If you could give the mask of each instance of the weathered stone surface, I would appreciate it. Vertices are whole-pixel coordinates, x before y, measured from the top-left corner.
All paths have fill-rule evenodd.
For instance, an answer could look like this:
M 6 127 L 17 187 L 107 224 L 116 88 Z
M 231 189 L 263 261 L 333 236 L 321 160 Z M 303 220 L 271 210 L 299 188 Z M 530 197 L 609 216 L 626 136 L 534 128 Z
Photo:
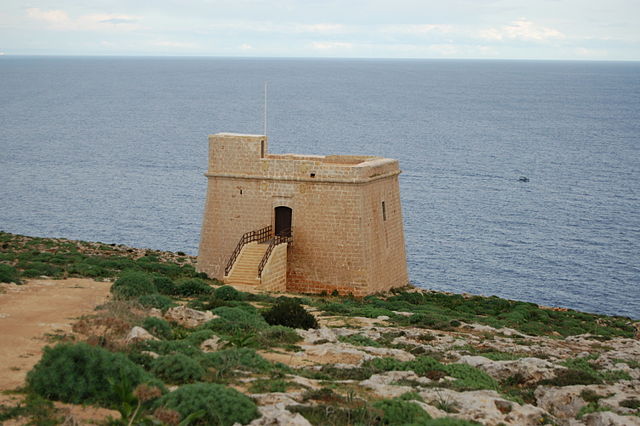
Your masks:
M 143 328 L 138 326 L 134 326 L 129 333 L 125 339 L 125 344 L 129 344 L 141 341 L 152 340 L 159 340 Z
M 273 426 L 277 425 L 282 426 L 312 426 L 303 416 L 298 413 L 292 413 L 285 408 L 284 404 L 277 404 L 275 405 L 263 406 L 259 407 L 260 414 L 263 416 L 255 420 L 248 424 L 254 426 Z
M 442 406 L 447 405 L 457 412 L 446 414 L 450 416 L 479 422 L 485 425 L 492 426 L 501 424 L 512 425 L 540 425 L 549 414 L 542 409 L 528 404 L 522 405 L 504 399 L 496 391 L 485 390 L 465 392 L 458 392 L 448 389 L 439 389 L 435 388 L 420 392 L 426 403 L 433 406 Z
M 203 324 L 217 317 L 209 311 L 199 311 L 183 306 L 178 306 L 169 309 L 164 315 L 165 319 L 175 322 L 185 327 L 193 328 Z
M 402 380 L 409 380 L 426 384 L 432 381 L 428 379 L 417 375 L 412 371 L 392 371 L 379 374 L 374 374 L 368 379 L 360 382 L 360 385 L 373 391 L 378 396 L 382 398 L 393 398 L 409 392 L 416 390 L 410 386 L 396 385 L 392 384 Z
M 346 364 L 358 364 L 365 360 L 373 358 L 372 356 L 362 350 L 356 349 L 353 346 L 341 343 L 324 343 L 319 345 L 307 346 L 302 346 L 304 352 L 300 355 L 317 363 L 328 364 L 335 364 L 339 363 Z
M 256 394 L 251 394 L 251 397 L 255 400 L 258 405 L 263 406 L 272 406 L 279 405 L 283 406 L 292 405 L 296 404 L 300 402 L 302 398 L 302 393 L 298 392 L 297 393 L 293 392 L 284 393 L 282 392 L 274 392 L 270 393 Z
M 514 375 L 519 374 L 522 378 L 524 382 L 537 382 L 544 379 L 549 379 L 555 377 L 558 371 L 566 369 L 565 367 L 558 366 L 546 360 L 535 358 L 522 358 L 517 360 L 501 361 L 494 361 L 481 356 L 462 356 L 456 363 L 464 363 L 473 366 L 482 370 L 492 377 L 498 380 L 503 380 Z
M 579 412 L 581 408 L 588 404 L 579 394 L 587 387 L 583 385 L 576 385 L 574 386 L 567 386 L 559 388 L 543 386 L 538 387 L 534 393 L 538 407 L 542 408 L 558 418 L 565 419 L 574 418 Z
M 598 402 L 600 406 L 611 410 L 621 414 L 632 414 L 631 410 L 619 405 L 623 401 L 632 398 L 640 398 L 640 382 L 636 381 L 624 381 L 618 383 L 607 385 L 580 385 L 560 387 L 548 387 L 544 386 L 538 387 L 534 393 L 538 406 L 548 411 L 559 419 L 573 419 L 587 403 L 581 396 L 582 391 L 589 391 L 601 397 Z
M 337 342 L 337 337 L 333 329 L 325 327 L 320 327 L 322 328 L 305 330 L 300 329 L 296 330 L 303 339 L 305 344 L 314 344 L 321 341 L 330 342 Z
M 221 349 L 223 345 L 219 336 L 214 336 L 208 339 L 207 339 L 201 343 L 200 347 L 203 352 L 215 352 Z
M 583 424 L 587 426 L 640 426 L 640 418 L 635 416 L 624 416 L 608 411 L 604 411 L 602 412 L 597 412 L 586 415 L 582 419 Z

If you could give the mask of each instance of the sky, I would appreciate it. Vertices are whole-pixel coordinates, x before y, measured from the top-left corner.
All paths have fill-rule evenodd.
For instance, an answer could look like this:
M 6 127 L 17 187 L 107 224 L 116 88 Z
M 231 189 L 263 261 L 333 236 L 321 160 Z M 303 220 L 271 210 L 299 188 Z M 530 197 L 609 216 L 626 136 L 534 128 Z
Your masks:
M 0 55 L 121 55 L 259 57 L 429 58 L 546 59 L 557 60 L 640 60 L 640 0 L 309 0 L 35 0 L 29 1 L 3 0 L 0 4 Z

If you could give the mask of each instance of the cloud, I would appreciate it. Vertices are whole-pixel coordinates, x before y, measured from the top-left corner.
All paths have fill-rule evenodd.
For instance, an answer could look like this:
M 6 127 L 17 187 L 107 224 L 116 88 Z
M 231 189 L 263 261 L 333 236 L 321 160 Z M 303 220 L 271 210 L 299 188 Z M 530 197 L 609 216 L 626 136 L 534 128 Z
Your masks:
M 485 39 L 498 41 L 507 40 L 534 41 L 541 42 L 556 39 L 562 39 L 566 38 L 565 34 L 555 29 L 538 25 L 526 19 L 520 19 L 499 28 L 491 28 L 480 31 L 479 36 Z
M 426 34 L 434 32 L 441 33 L 449 33 L 453 31 L 454 27 L 450 25 L 438 24 L 426 24 L 422 25 L 394 25 L 384 26 L 380 28 L 380 32 L 384 33 L 397 34 L 417 35 Z
M 183 42 L 171 41 L 156 41 L 151 43 L 151 45 L 158 47 L 178 48 L 183 49 L 190 49 L 196 47 L 196 45 L 192 43 Z
M 310 46 L 314 49 L 322 50 L 343 49 L 350 49 L 354 47 L 352 43 L 344 42 L 313 42 Z
M 247 43 L 243 44 L 240 47 L 241 50 L 249 50 L 253 49 L 253 46 L 249 44 L 245 44 Z
M 138 24 L 139 18 L 127 15 L 111 14 L 99 14 L 83 15 L 76 18 L 70 17 L 68 13 L 62 10 L 44 10 L 37 8 L 29 8 L 26 12 L 28 18 L 47 23 L 50 29 L 73 31 L 110 31 L 114 30 L 119 31 L 128 31 L 143 28 Z

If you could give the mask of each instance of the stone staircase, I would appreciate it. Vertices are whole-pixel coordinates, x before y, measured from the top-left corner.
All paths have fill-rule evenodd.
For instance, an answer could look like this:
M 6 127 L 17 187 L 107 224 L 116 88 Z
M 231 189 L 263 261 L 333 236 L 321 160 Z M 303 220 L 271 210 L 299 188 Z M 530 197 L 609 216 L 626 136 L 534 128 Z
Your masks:
M 259 285 L 261 281 L 258 277 L 258 267 L 265 253 L 269 246 L 268 242 L 263 243 L 251 242 L 243 247 L 228 276 L 224 276 L 224 283 L 231 285 Z

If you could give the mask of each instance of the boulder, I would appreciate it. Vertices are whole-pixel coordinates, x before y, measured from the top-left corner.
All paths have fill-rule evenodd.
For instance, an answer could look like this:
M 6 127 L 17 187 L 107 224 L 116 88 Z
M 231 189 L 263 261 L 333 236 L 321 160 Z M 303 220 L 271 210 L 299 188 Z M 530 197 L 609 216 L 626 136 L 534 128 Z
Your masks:
M 300 329 L 296 330 L 303 339 L 305 344 L 314 344 L 317 342 L 337 342 L 337 336 L 331 328 L 321 327 L 322 328 L 305 330 Z
M 125 339 L 125 343 L 128 344 L 137 343 L 135 342 L 150 340 L 159 340 L 143 328 L 138 326 L 134 326 L 129 333 Z
M 223 345 L 219 336 L 214 336 L 211 338 L 207 339 L 201 343 L 200 348 L 203 352 L 215 352 L 221 349 Z
M 196 327 L 218 317 L 209 311 L 200 311 L 183 306 L 178 306 L 168 309 L 164 316 L 165 319 L 175 322 L 185 327 L 192 328 Z
M 547 411 L 556 417 L 563 419 L 572 419 L 579 413 L 580 409 L 588 404 L 579 394 L 587 387 L 583 385 L 573 385 L 575 386 L 554 387 L 540 386 L 535 390 L 534 395 L 537 402 L 537 406 Z
M 248 425 L 253 426 L 274 426 L 278 425 L 283 426 L 312 426 L 300 413 L 292 413 L 285 408 L 284 404 L 277 404 L 275 405 L 263 406 L 258 408 L 262 417 L 254 420 Z

